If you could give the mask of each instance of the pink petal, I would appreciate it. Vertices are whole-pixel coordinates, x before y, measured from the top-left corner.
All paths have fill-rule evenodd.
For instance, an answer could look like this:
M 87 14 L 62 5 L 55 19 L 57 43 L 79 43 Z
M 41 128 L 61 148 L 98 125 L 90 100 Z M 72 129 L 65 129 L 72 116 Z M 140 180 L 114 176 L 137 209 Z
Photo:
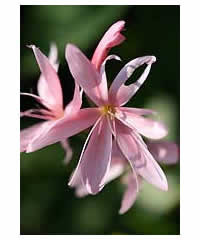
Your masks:
M 65 116 L 70 115 L 76 114 L 80 109 L 82 104 L 82 93 L 83 93 L 82 89 L 80 93 L 79 87 L 76 83 L 75 86 L 74 95 L 72 100 L 65 108 L 64 112 Z
M 76 169 L 72 174 L 70 179 L 70 183 L 69 186 L 73 188 L 75 188 L 75 195 L 80 198 L 87 196 L 89 194 L 87 190 L 85 185 L 82 182 L 80 168 L 76 168 Z
M 137 177 L 139 179 L 136 179 L 136 177 L 134 174 L 129 174 L 128 177 L 128 181 L 127 188 L 123 196 L 122 203 L 121 201 L 121 206 L 119 212 L 120 214 L 124 214 L 126 212 L 132 207 L 136 200 L 138 194 L 137 187 L 137 183 L 138 181 L 140 185 L 141 183 L 141 181 L 140 177 Z
M 89 127 L 94 124 L 99 117 L 100 113 L 98 109 L 96 108 L 90 108 L 86 109 L 82 109 L 75 115 L 69 116 L 65 116 L 62 118 L 57 120 L 51 121 L 51 123 L 40 135 L 33 139 L 31 143 L 28 145 L 27 152 L 32 152 L 51 144 L 61 141 L 74 135 Z
M 116 141 L 117 140 L 113 140 L 112 147 L 112 161 L 111 163 L 112 165 L 121 164 L 125 166 L 127 162 L 127 160 L 121 151 Z
M 111 48 L 120 44 L 125 40 L 125 38 L 120 32 L 124 29 L 125 21 L 118 21 L 109 28 L 99 43 L 94 53 L 91 61 L 93 63 L 97 70 L 99 70 L 102 63 L 104 61 L 108 54 Z
M 116 119 L 117 141 L 119 146 L 125 157 L 126 157 L 130 164 L 133 169 L 150 183 L 165 191 L 168 189 L 167 180 L 162 170 L 156 162 L 146 147 L 145 143 L 144 143 L 139 135 L 118 121 Z
M 48 102 L 42 98 L 34 94 L 21 92 L 20 95 L 28 96 L 32 97 L 37 101 L 48 108 L 52 107 L 50 106 L 49 106 Z
M 138 131 L 139 133 L 148 138 L 153 139 L 160 139 L 166 136 L 168 133 L 166 126 L 161 122 L 146 118 L 143 117 L 130 112 L 125 110 L 127 109 L 121 108 L 121 111 L 116 114 L 117 118 L 121 120 L 125 124 L 133 129 Z
M 161 141 L 158 141 L 154 142 L 148 142 L 147 145 L 149 150 L 153 156 L 158 162 L 166 164 L 174 164 L 178 162 L 179 158 L 179 149 L 178 145 L 172 142 Z
M 103 188 L 107 174 L 110 168 L 111 159 L 112 143 L 112 134 L 108 125 L 107 118 L 102 118 L 93 130 L 87 147 L 84 153 L 81 155 L 77 169 L 80 169 L 82 179 L 83 183 L 86 187 L 88 192 L 91 194 L 96 194 Z
M 68 44 L 66 48 L 66 59 L 68 63 L 70 71 L 75 80 L 75 81 L 78 85 L 82 87 L 85 92 L 96 105 L 100 106 L 107 102 L 109 100 L 107 99 L 108 93 L 107 88 L 107 84 L 106 82 L 101 80 L 101 76 L 100 75 L 95 68 L 82 52 L 75 46 L 71 44 Z
M 29 46 L 32 48 L 38 64 L 40 68 L 42 75 L 43 75 L 46 82 L 43 86 L 42 88 L 40 85 L 40 94 L 42 94 L 41 96 L 51 105 L 51 109 L 62 109 L 63 106 L 62 91 L 59 78 L 54 68 L 51 64 L 46 56 L 37 48 L 33 45 Z
M 112 151 L 112 156 L 110 169 L 106 177 L 105 182 L 106 184 L 120 176 L 124 171 L 126 166 L 126 161 L 120 151 L 120 150 L 116 144 L 115 140 L 114 142 L 113 140 Z M 81 177 L 80 168 L 78 167 L 76 171 L 76 174 L 73 173 L 71 178 L 71 180 L 73 176 L 73 181 L 70 180 L 70 186 L 75 188 L 76 190 L 75 192 L 77 197 L 83 197 L 89 194 L 85 185 L 82 184 Z
M 64 162 L 66 164 L 68 164 L 72 158 L 73 152 L 73 151 L 69 143 L 69 140 L 67 139 L 65 140 L 63 140 L 59 143 L 61 143 L 61 145 L 65 151 L 65 155 Z
M 55 118 L 54 114 L 53 116 L 52 113 L 44 109 L 29 109 L 29 110 L 22 112 L 20 112 L 20 117 L 25 117 L 23 116 L 30 117 L 46 120 L 51 120 Z
M 121 107 L 117 108 L 119 111 L 123 111 L 125 112 L 132 113 L 132 114 L 141 116 L 142 114 L 142 116 L 147 115 L 152 115 L 150 114 L 156 115 L 157 113 L 153 110 L 149 109 L 135 108 L 130 107 L 132 108 L 126 107 Z
M 38 82 L 37 87 L 38 93 L 40 97 L 44 99 L 48 102 L 48 100 L 51 106 L 53 102 L 54 104 L 54 96 L 52 96 L 51 90 L 49 84 L 50 83 L 46 80 L 44 75 L 42 73 L 41 75 Z M 59 65 L 57 61 L 57 59 L 58 53 L 57 48 L 55 44 L 51 44 L 50 49 L 49 58 L 48 56 L 49 61 L 50 62 L 46 64 L 50 65 L 48 64 L 50 63 L 53 68 L 54 68 L 57 73 Z M 60 86 L 60 83 L 58 79 L 58 83 Z
M 128 102 L 131 97 L 135 94 L 146 79 L 150 71 L 151 67 L 151 66 L 156 60 L 157 59 L 153 56 L 147 56 L 143 57 L 140 57 L 133 60 L 126 64 L 119 73 L 116 77 L 112 84 L 109 90 L 109 99 L 110 103 L 116 106 L 121 106 Z M 136 82 L 128 86 L 123 85 L 131 76 L 135 70 L 139 67 L 143 65 L 143 64 L 147 64 L 147 66 L 144 72 Z
M 43 130 L 45 125 L 46 125 L 46 122 L 41 122 L 43 123 L 39 123 L 32 126 L 24 129 L 20 131 L 20 152 L 26 152 L 27 147 L 28 145 L 32 140 L 35 136 Z
M 58 51 L 57 47 L 55 43 L 51 43 L 50 48 L 49 56 L 48 57 L 49 61 L 57 73 L 59 65 L 58 60 Z
M 105 95 L 106 93 L 105 98 L 106 99 L 108 99 L 108 93 L 107 80 L 105 68 L 106 62 L 109 60 L 115 59 L 116 60 L 121 61 L 121 60 L 118 56 L 114 55 L 109 55 L 104 61 L 101 66 L 100 68 L 100 72 L 101 80 L 102 84 L 106 90 Z

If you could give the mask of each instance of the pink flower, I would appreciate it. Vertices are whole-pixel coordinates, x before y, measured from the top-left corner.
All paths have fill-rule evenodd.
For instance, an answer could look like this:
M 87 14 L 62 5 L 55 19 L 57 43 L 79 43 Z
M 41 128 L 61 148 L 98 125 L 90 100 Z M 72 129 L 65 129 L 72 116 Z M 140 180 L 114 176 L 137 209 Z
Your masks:
M 39 123 L 21 131 L 20 136 L 21 139 L 20 144 L 20 150 L 23 151 L 28 152 L 29 144 L 36 138 L 46 131 L 50 127 L 56 123 L 60 119 L 68 119 L 68 115 L 76 115 L 80 108 L 82 103 L 82 93 L 80 93 L 78 85 L 76 85 L 73 100 L 63 110 L 63 100 L 62 91 L 59 78 L 56 72 L 57 72 L 59 64 L 57 62 L 57 50 L 56 46 L 52 43 L 50 50 L 49 60 L 37 47 L 33 46 L 29 46 L 32 48 L 39 66 L 42 73 L 39 79 L 37 87 L 39 96 L 33 94 L 25 93 L 20 93 L 23 95 L 30 96 L 34 98 L 45 107 L 42 109 L 32 109 L 21 113 L 21 116 L 25 116 L 47 120 L 45 122 Z M 67 162 L 71 159 L 72 155 L 72 150 L 69 144 L 67 139 L 61 140 L 61 144 L 66 151 L 67 152 L 65 160 Z
M 123 214 L 129 210 L 132 207 L 136 200 L 139 192 L 142 186 L 142 180 L 141 176 L 132 174 L 132 172 L 127 167 L 127 161 L 117 145 L 115 140 L 113 141 L 112 152 L 112 156 L 110 169 L 105 180 L 106 184 L 120 176 L 122 176 L 122 183 L 126 185 L 126 189 L 123 196 L 119 213 Z M 178 162 L 179 158 L 179 148 L 175 143 L 163 141 L 154 141 L 156 142 L 146 143 L 149 150 L 153 155 L 156 160 L 162 163 L 169 164 L 174 164 Z M 80 171 L 75 177 L 71 186 L 75 188 L 75 192 L 77 197 L 83 197 L 89 194 L 84 184 L 82 184 Z M 122 174 L 126 174 L 123 177 Z
M 97 119 L 87 139 L 82 151 L 78 165 L 70 181 L 69 185 L 73 185 L 74 178 L 76 180 L 76 175 L 80 175 L 83 183 L 90 194 L 96 194 L 102 189 L 106 182 L 107 175 L 110 169 L 112 156 L 113 139 L 125 158 L 130 164 L 132 168 L 133 174 L 141 176 L 152 184 L 163 190 L 168 190 L 167 181 L 165 175 L 148 150 L 140 134 L 148 138 L 155 139 L 161 139 L 167 135 L 167 131 L 165 127 L 162 123 L 143 117 L 143 115 L 147 115 L 154 112 L 148 109 L 142 109 L 122 107 L 137 91 L 146 79 L 150 71 L 151 66 L 157 59 L 153 56 L 148 56 L 136 58 L 125 65 L 116 77 L 108 92 L 105 68 L 106 60 L 115 59 L 119 60 L 119 57 L 112 55 L 106 58 L 101 66 L 100 73 L 95 68 L 79 49 L 73 45 L 68 44 L 66 50 L 66 58 L 71 72 L 77 84 L 81 86 L 87 95 L 98 107 L 90 109 L 96 110 Z M 147 67 L 139 79 L 134 83 L 127 86 L 124 84 L 137 67 L 147 63 Z
M 65 148 L 67 146 L 67 142 L 62 141 L 78 133 L 94 124 L 100 116 L 99 110 L 95 108 L 81 109 L 81 98 L 77 84 L 72 102 L 68 105 L 64 111 L 62 107 L 62 94 L 59 80 L 56 72 L 49 63 L 48 59 L 37 48 L 33 47 L 34 52 L 42 73 L 47 79 L 40 80 L 38 85 L 44 88 L 43 92 L 38 90 L 40 97 L 30 94 L 25 94 L 34 97 L 44 105 L 51 110 L 50 112 L 42 109 L 36 111 L 33 109 L 23 113 L 23 115 L 42 118 L 48 120 L 47 122 L 39 125 L 35 125 L 31 128 L 23 130 L 21 134 L 21 151 L 32 152 L 41 148 L 54 143 L 60 141 Z M 118 21 L 110 27 L 103 37 L 96 49 L 93 57 L 91 61 L 97 69 L 99 65 L 101 65 L 104 59 L 111 48 L 121 43 L 125 38 L 121 35 L 120 31 L 124 29 L 125 21 Z M 55 56 L 52 60 L 51 63 L 55 63 Z M 48 103 L 48 99 L 52 99 L 50 103 Z M 48 118 L 51 116 L 56 118 Z M 47 96 L 44 94 L 47 92 Z M 40 114 L 35 114 L 39 112 Z

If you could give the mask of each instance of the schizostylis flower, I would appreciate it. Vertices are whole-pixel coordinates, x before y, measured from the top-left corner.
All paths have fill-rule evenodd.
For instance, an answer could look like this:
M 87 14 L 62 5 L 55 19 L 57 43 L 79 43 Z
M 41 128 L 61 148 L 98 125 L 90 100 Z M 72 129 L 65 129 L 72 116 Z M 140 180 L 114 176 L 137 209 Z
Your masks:
M 125 65 L 115 78 L 108 91 L 105 67 L 106 61 L 113 59 L 119 60 L 119 57 L 112 55 L 107 57 L 101 66 L 100 72 L 97 72 L 95 68 L 80 50 L 72 44 L 68 44 L 66 50 L 66 58 L 71 72 L 77 84 L 81 86 L 87 95 L 98 107 L 92 109 L 98 110 L 97 119 L 89 135 L 83 148 L 77 168 L 70 182 L 73 186 L 73 180 L 78 172 L 81 176 L 83 183 L 90 194 L 95 194 L 99 192 L 105 184 L 105 180 L 111 165 L 113 139 L 117 141 L 117 146 L 130 164 L 134 175 L 138 174 L 152 184 L 163 190 L 168 190 L 167 181 L 165 175 L 148 150 L 140 134 L 151 139 L 161 139 L 167 135 L 166 127 L 160 122 L 143 117 L 143 115 L 148 115 L 154 112 L 148 109 L 144 109 L 121 107 L 135 94 L 146 79 L 150 71 L 152 65 L 157 59 L 153 56 L 148 56 L 136 58 Z M 146 68 L 140 78 L 134 83 L 126 87 L 125 83 L 135 70 L 137 68 L 146 63 Z
M 59 65 L 57 61 L 57 49 L 55 44 L 52 44 L 50 48 L 50 53 L 48 58 L 37 48 L 33 45 L 29 46 L 33 51 L 42 74 L 39 79 L 37 86 L 39 96 L 33 94 L 27 93 L 20 93 L 23 95 L 32 97 L 42 104 L 43 108 L 39 109 L 31 109 L 21 113 L 21 117 L 24 116 L 47 120 L 44 122 L 36 124 L 31 127 L 22 130 L 20 134 L 20 149 L 22 152 L 26 152 L 31 141 L 38 137 L 40 134 L 45 132 L 47 128 L 51 126 L 56 123 L 60 119 L 67 119 L 69 114 L 74 115 L 79 111 L 82 103 L 82 98 L 79 89 L 78 85 L 75 86 L 75 90 L 73 100 L 63 109 L 63 98 L 62 91 L 59 79 L 57 73 Z M 72 156 L 72 150 L 69 144 L 67 138 L 60 141 L 62 146 L 66 151 L 66 156 L 65 160 L 68 162 Z

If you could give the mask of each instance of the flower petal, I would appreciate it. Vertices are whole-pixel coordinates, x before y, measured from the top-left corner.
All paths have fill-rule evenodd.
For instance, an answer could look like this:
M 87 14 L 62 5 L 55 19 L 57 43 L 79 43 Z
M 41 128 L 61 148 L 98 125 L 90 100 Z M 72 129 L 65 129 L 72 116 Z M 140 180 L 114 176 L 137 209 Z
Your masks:
M 39 96 L 44 99 L 48 102 L 49 100 L 50 106 L 52 101 L 53 101 L 54 104 L 54 96 L 52 100 L 52 96 L 51 90 L 49 84 L 49 83 L 45 78 L 44 74 L 41 74 L 37 85 L 37 88 Z M 48 59 L 49 59 L 49 62 L 55 70 L 57 73 L 59 65 L 57 61 L 57 59 L 58 53 L 56 45 L 52 43 L 50 46 L 50 51 Z M 58 79 L 58 84 L 60 84 L 59 80 Z
M 28 145 L 27 152 L 32 152 L 51 144 L 58 142 L 76 134 L 89 127 L 94 124 L 99 117 L 100 113 L 98 109 L 96 108 L 89 108 L 87 109 L 81 109 L 77 114 L 70 116 L 65 116 L 62 118 L 57 120 L 51 121 L 51 123 L 42 134 L 41 134 L 32 140 L 30 144 Z
M 73 151 L 69 143 L 69 140 L 67 139 L 65 140 L 63 140 L 59 143 L 61 143 L 61 145 L 65 151 L 65 155 L 64 162 L 66 164 L 68 164 L 72 158 L 73 152 Z
M 132 131 L 122 123 L 116 120 L 117 140 L 119 146 L 122 152 L 129 162 L 132 168 L 145 179 L 150 183 L 165 191 L 168 189 L 167 180 L 165 175 L 146 147 L 145 143 L 143 142 L 141 138 L 137 133 L 137 132 Z
M 112 157 L 111 162 L 110 169 L 106 177 L 105 182 L 106 184 L 115 179 L 121 175 L 125 169 L 126 163 L 126 159 L 124 159 L 124 158 L 118 147 L 115 140 L 114 142 L 113 140 L 112 149 Z M 70 180 L 70 186 L 75 188 L 76 190 L 75 192 L 77 197 L 83 197 L 89 194 L 86 187 L 82 182 L 81 179 L 81 175 L 79 165 L 76 171 L 76 174 L 73 173 L 71 178 L 71 180 L 73 176 L 73 181 Z
M 80 110 L 82 103 L 82 95 L 83 91 L 81 90 L 80 92 L 79 87 L 79 86 L 80 85 L 76 84 L 75 85 L 74 95 L 72 100 L 65 108 L 64 113 L 66 116 L 69 115 L 75 114 Z
M 168 133 L 166 126 L 161 122 L 157 121 L 137 115 L 133 113 L 126 111 L 126 109 L 122 108 L 121 107 L 121 111 L 116 114 L 116 117 L 121 120 L 122 120 L 124 124 L 127 124 L 127 126 L 138 131 L 139 133 L 148 138 L 153 139 L 160 139 L 166 136 Z
M 88 96 L 95 104 L 99 106 L 105 103 L 107 103 L 108 99 L 107 98 L 108 95 L 107 90 L 107 83 L 106 85 L 104 80 L 103 82 L 100 75 L 95 68 L 82 52 L 75 46 L 71 44 L 68 44 L 66 48 L 66 59 L 68 63 L 70 71 L 75 80 L 76 83 L 83 88 L 83 89 Z
M 33 51 L 42 74 L 46 82 L 43 86 L 45 87 L 40 87 L 40 94 L 42 94 L 41 96 L 51 105 L 51 109 L 60 108 L 61 110 L 63 106 L 62 91 L 59 78 L 54 68 L 47 58 L 38 48 L 33 45 L 29 46 L 30 47 L 31 47 Z
M 151 115 L 151 114 L 155 115 L 158 113 L 155 111 L 150 109 L 134 108 L 130 107 L 132 108 L 126 107 L 118 107 L 120 108 L 115 108 L 118 109 L 120 111 L 122 111 L 134 114 L 135 115 L 143 116 L 146 115 Z
M 126 64 L 119 73 L 116 77 L 112 84 L 109 90 L 109 99 L 110 103 L 116 106 L 121 106 L 128 102 L 130 98 L 134 95 L 146 79 L 150 71 L 151 67 L 151 66 L 156 60 L 157 59 L 153 56 L 147 56 L 143 57 L 140 57 L 133 60 Z M 147 64 L 147 66 L 145 70 L 138 80 L 134 83 L 128 86 L 123 85 L 131 76 L 135 70 L 139 67 L 143 65 L 143 64 Z
M 121 201 L 121 206 L 119 212 L 119 214 L 123 214 L 129 210 L 133 205 L 134 204 L 138 194 L 137 187 L 137 182 L 139 182 L 139 186 L 141 183 L 141 178 L 138 176 L 133 175 L 135 174 L 129 174 L 128 177 L 128 181 L 127 188 L 123 196 L 122 203 Z M 140 181 L 138 181 L 139 179 Z
M 115 59 L 116 60 L 121 61 L 120 57 L 119 57 L 116 55 L 109 55 L 104 61 L 101 66 L 100 69 L 100 73 L 102 85 L 104 85 L 104 89 L 107 91 L 105 91 L 106 99 L 108 99 L 108 93 L 107 80 L 105 68 L 106 62 L 109 60 Z
M 172 142 L 161 141 L 158 141 L 154 142 L 148 142 L 147 145 L 149 150 L 153 156 L 158 162 L 166 164 L 174 164 L 178 162 L 179 158 L 179 148 L 177 144 Z
M 110 168 L 111 159 L 112 143 L 112 134 L 108 125 L 107 118 L 102 118 L 93 130 L 92 134 L 85 152 L 81 155 L 78 166 L 79 166 L 83 183 L 86 187 L 88 192 L 91 194 L 96 194 L 103 188 L 107 174 Z
M 92 60 L 91 60 L 95 67 L 99 70 L 102 63 L 104 61 L 108 54 L 111 48 L 120 44 L 125 40 L 125 38 L 120 32 L 124 29 L 125 21 L 118 21 L 109 28 L 99 43 L 93 55 Z
M 39 123 L 32 126 L 24 129 L 20 131 L 20 152 L 26 152 L 28 144 L 32 141 L 32 139 L 44 129 L 44 126 L 48 123 L 46 122 L 41 122 L 43 123 Z

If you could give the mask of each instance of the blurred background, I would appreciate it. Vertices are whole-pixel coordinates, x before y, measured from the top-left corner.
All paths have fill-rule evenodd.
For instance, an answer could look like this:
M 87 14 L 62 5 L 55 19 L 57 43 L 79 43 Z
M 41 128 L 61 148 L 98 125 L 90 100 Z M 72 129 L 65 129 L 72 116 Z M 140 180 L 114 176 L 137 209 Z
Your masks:
M 155 109 L 159 114 L 159 119 L 165 122 L 169 128 L 169 134 L 165 139 L 179 143 L 179 88 L 180 78 L 179 74 L 180 54 L 179 24 L 180 12 L 179 6 L 21 6 L 21 59 L 20 63 L 21 69 L 21 91 L 37 94 L 36 87 L 40 73 L 32 51 L 26 45 L 35 44 L 48 56 L 50 43 L 55 42 L 58 46 L 60 67 L 58 72 L 64 92 L 64 103 L 66 104 L 72 99 L 74 84 L 64 57 L 65 45 L 70 42 L 78 46 L 90 58 L 104 33 L 110 25 L 119 20 L 126 20 L 126 29 L 123 33 L 127 38 L 124 43 L 112 49 L 111 53 L 121 56 L 123 62 L 111 61 L 107 64 L 108 79 L 110 83 L 125 63 L 139 56 L 150 55 L 155 55 L 157 59 L 146 82 L 133 99 L 129 101 L 128 106 Z M 124 188 L 118 179 L 105 186 L 102 192 L 95 196 L 90 196 L 80 199 L 76 198 L 73 190 L 67 186 L 69 178 L 78 161 L 88 130 L 69 139 L 74 152 L 73 158 L 68 166 L 63 163 L 64 151 L 59 144 L 55 144 L 30 154 L 21 153 L 21 190 L 21 203 L 20 210 L 21 234 L 151 234 L 180 234 L 180 205 L 179 164 L 171 166 L 162 166 L 168 179 L 169 185 L 169 192 L 161 192 L 146 182 L 134 206 L 124 215 L 118 215 Z M 21 96 L 21 111 L 36 107 L 36 102 L 29 97 Z M 21 129 L 40 121 L 25 117 L 21 121 Z M 141 73 L 141 69 L 131 78 L 131 83 Z M 89 105 L 85 97 L 83 107 Z

